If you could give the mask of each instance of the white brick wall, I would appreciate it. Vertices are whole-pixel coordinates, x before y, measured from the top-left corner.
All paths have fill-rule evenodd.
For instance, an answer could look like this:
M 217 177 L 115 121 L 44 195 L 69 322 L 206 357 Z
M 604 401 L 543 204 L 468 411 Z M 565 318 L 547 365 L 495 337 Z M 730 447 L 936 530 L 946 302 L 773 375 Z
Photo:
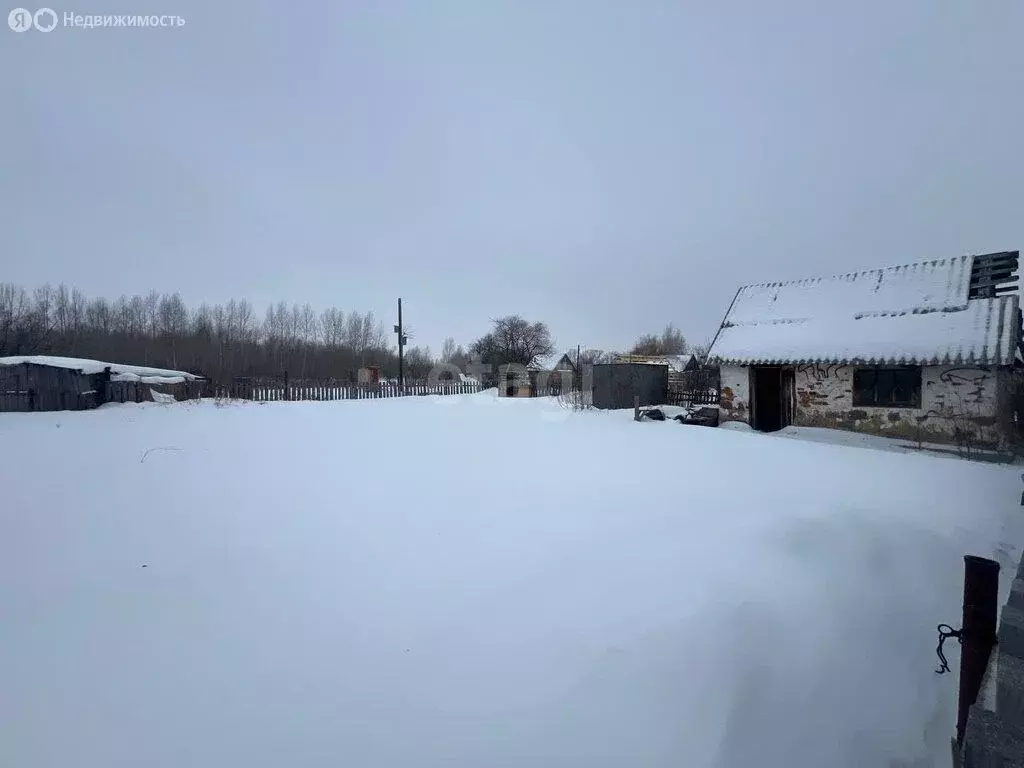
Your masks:
M 720 424 L 729 421 L 740 421 L 749 423 L 749 372 L 747 367 L 734 365 L 721 365 L 720 370 L 720 386 L 721 390 L 720 409 Z
M 970 430 L 977 439 L 992 441 L 997 439 L 994 428 L 997 411 L 997 374 L 995 370 L 960 366 L 927 366 L 922 369 L 921 407 L 916 409 L 854 407 L 852 396 L 854 366 L 816 365 L 796 366 L 797 423 L 814 426 L 832 426 L 914 439 L 919 436 L 926 440 L 951 440 L 958 428 Z
M 957 430 L 969 430 L 976 440 L 992 443 L 998 442 L 999 431 L 1000 401 L 1008 373 L 1001 369 L 964 366 L 927 366 L 922 369 L 922 401 L 919 409 L 854 407 L 852 397 L 854 367 L 830 364 L 795 365 L 795 380 L 797 397 L 795 420 L 797 425 L 839 428 L 927 441 L 952 441 Z M 721 421 L 749 421 L 750 406 L 749 372 L 746 366 L 722 365 L 721 370 L 722 404 Z

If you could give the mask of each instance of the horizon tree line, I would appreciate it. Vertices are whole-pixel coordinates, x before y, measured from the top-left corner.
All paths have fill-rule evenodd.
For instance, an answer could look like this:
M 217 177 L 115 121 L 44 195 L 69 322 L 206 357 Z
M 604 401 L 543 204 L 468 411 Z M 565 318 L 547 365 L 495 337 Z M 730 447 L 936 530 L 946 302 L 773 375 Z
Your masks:
M 105 360 L 192 372 L 222 384 L 237 377 L 276 378 L 286 371 L 295 379 L 355 381 L 360 367 L 379 366 L 382 379 L 398 377 L 398 356 L 383 323 L 372 312 L 345 311 L 333 306 L 318 312 L 309 304 L 278 302 L 267 307 L 262 317 L 247 299 L 232 299 L 224 304 L 202 304 L 191 310 L 178 292 L 123 295 L 113 302 L 103 297 L 89 298 L 76 287 L 44 285 L 30 292 L 16 285 L 0 282 L 0 356 L 29 355 L 58 355 Z M 447 337 L 438 357 L 426 346 L 407 347 L 403 352 L 405 377 L 410 380 L 425 379 L 439 361 L 466 371 L 472 362 L 495 366 L 504 363 L 528 364 L 535 358 L 551 357 L 557 350 L 547 325 L 511 315 L 492 321 L 492 329 L 465 348 Z M 689 348 L 682 333 L 669 324 L 661 335 L 641 335 L 630 352 L 648 354 L 683 354 Z M 586 364 L 611 361 L 615 354 L 598 349 L 582 349 L 579 362 Z
M 282 301 L 268 307 L 261 317 L 249 300 L 232 299 L 224 304 L 202 304 L 191 310 L 177 292 L 127 296 L 111 301 L 103 297 L 90 298 L 77 288 L 45 285 L 31 292 L 10 283 L 0 283 L 0 356 L 31 355 L 55 355 L 106 360 L 192 372 L 222 383 L 237 377 L 279 377 L 285 370 L 294 378 L 354 380 L 359 367 L 379 365 L 382 377 L 393 378 L 398 374 L 397 350 L 391 345 L 383 324 L 370 312 L 345 312 L 333 306 L 317 313 L 309 303 L 289 305 Z M 413 347 L 403 350 L 407 378 L 424 378 L 435 362 L 429 348 Z

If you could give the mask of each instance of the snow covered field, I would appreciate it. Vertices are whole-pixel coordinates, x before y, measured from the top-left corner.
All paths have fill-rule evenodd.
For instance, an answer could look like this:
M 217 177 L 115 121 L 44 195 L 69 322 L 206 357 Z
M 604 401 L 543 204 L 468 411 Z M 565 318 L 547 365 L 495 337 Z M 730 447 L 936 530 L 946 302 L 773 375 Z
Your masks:
M 947 762 L 955 708 L 955 675 L 935 676 L 936 623 L 959 624 L 963 554 L 995 555 L 1010 568 L 1022 538 L 1019 469 L 666 423 L 633 423 L 630 413 L 572 413 L 550 400 L 510 401 L 483 395 L 324 403 L 108 406 L 89 413 L 0 414 L 0 765 L 12 768 L 294 768 L 574 767 L 835 768 Z

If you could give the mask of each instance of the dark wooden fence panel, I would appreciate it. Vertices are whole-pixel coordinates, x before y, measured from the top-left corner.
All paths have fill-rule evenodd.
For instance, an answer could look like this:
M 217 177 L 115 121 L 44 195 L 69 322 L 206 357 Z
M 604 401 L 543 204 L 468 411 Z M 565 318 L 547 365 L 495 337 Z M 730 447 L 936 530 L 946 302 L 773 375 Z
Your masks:
M 699 405 L 718 405 L 720 400 L 720 392 L 716 389 L 686 390 L 669 388 L 668 395 L 668 404 L 681 406 L 685 407 Z
M 99 402 L 124 403 L 152 402 L 154 392 L 171 395 L 179 402 L 209 398 L 262 402 L 355 400 L 434 395 L 446 396 L 481 392 L 484 387 L 480 384 L 445 382 L 436 383 L 410 382 L 401 389 L 396 383 L 358 384 L 333 380 L 319 381 L 296 381 L 283 377 L 279 379 L 238 379 L 228 384 L 215 384 L 204 381 L 189 381 L 178 384 L 152 384 L 134 381 L 109 381 L 99 385 L 100 392 L 93 390 L 83 391 L 80 385 L 66 391 L 42 391 L 37 388 L 0 390 L 0 412 L 78 409 L 94 408 Z
M 0 391 L 0 412 L 27 412 L 32 410 L 32 405 L 29 390 L 11 390 L 9 391 Z
M 693 371 L 687 371 L 670 378 L 668 390 L 668 404 L 686 407 L 702 405 L 718 405 L 720 397 L 720 375 L 717 368 L 705 368 Z
M 196 400 L 212 395 L 212 388 L 207 381 L 188 381 L 176 384 L 152 384 L 134 381 L 112 381 L 105 384 L 105 401 L 113 403 L 139 403 L 153 401 L 153 391 L 164 394 L 171 395 L 178 401 Z

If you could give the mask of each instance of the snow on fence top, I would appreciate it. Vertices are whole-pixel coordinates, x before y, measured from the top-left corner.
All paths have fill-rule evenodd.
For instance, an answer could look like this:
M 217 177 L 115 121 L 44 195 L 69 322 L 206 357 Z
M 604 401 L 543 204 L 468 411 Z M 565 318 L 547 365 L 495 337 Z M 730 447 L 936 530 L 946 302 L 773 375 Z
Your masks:
M 28 364 L 76 370 L 86 375 L 98 374 L 110 367 L 113 381 L 136 381 L 152 384 L 170 384 L 179 383 L 189 380 L 198 380 L 202 378 L 187 372 L 106 362 L 94 360 L 40 355 L 25 356 L 0 357 L 0 366 L 11 366 Z
M 822 278 L 744 286 L 738 291 L 708 357 L 720 362 L 738 364 L 804 363 L 870 363 L 933 364 L 948 363 L 1011 364 L 1020 336 L 1017 295 L 969 300 L 973 256 L 966 256 Z

